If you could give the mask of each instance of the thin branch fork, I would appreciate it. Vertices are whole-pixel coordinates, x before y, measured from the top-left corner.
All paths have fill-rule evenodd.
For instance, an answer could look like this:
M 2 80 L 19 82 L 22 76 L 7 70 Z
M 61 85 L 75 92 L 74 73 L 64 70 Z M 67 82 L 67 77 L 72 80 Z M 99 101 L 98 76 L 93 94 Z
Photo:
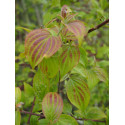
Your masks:
M 45 116 L 41 114 L 35 114 L 37 113 L 28 112 L 23 110 L 19 112 L 21 112 L 21 113 L 33 115 L 38 116 L 45 118 Z
M 31 110 L 31 114 L 33 109 L 36 98 L 35 96 L 34 98 L 31 109 Z M 30 113 L 27 124 L 31 123 L 30 122 L 30 119 L 32 114 L 31 115 Z

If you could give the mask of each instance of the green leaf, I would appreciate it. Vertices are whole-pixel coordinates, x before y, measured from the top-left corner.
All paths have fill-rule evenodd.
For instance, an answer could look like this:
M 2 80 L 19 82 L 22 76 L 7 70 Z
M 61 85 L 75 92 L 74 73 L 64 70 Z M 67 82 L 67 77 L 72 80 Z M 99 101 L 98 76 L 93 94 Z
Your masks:
M 72 106 L 67 100 L 63 100 L 63 113 L 67 114 L 71 114 L 72 112 Z
M 51 123 L 55 123 L 54 122 L 58 121 L 59 118 L 63 110 L 63 101 L 59 94 L 58 94 L 55 92 L 49 92 L 44 98 L 42 102 L 42 109 L 43 113 L 47 120 L 48 119 Z
M 51 2 L 51 6 L 58 7 L 60 7 L 60 0 L 52 0 Z
M 88 61 L 87 57 L 86 52 L 84 49 L 84 48 L 79 47 L 80 53 L 80 59 L 79 64 L 80 62 L 83 66 L 87 67 Z
M 30 125 L 38 125 L 38 116 L 36 116 L 32 115 L 30 119 Z
M 66 34 L 68 31 L 74 34 L 78 41 L 80 46 L 81 46 L 83 39 L 86 34 L 86 32 L 85 27 L 83 22 L 78 20 L 74 20 L 74 21 L 69 22 L 71 23 L 65 24 L 66 28 L 65 26 L 63 33 L 64 32 L 66 33 L 62 35 L 66 35 Z
M 101 68 L 96 66 L 94 69 L 96 73 L 98 78 L 99 78 L 100 81 L 106 82 L 108 79 L 108 77 L 104 69 Z
M 15 59 L 16 60 L 20 59 L 20 60 L 25 58 L 25 53 L 23 52 L 18 55 L 20 56 L 16 56 Z
M 92 68 L 90 69 L 85 68 L 80 62 L 72 71 L 72 73 L 77 73 L 86 78 L 88 86 L 90 90 L 92 89 L 98 84 L 99 80 L 99 79 L 95 70 L 95 69 Z
M 16 87 L 15 90 L 15 103 L 18 104 L 21 100 L 21 91 L 19 87 Z
M 104 112 L 100 109 L 97 107 L 89 107 L 86 112 L 86 119 L 90 119 L 99 120 L 105 118 L 106 118 L 106 116 Z
M 21 102 L 24 102 L 24 108 L 26 108 L 32 105 L 30 104 L 33 102 L 34 98 L 34 96 L 29 96 L 26 94 L 25 93 L 23 90 L 21 93 Z
M 86 110 L 85 109 L 88 105 L 90 98 L 90 94 L 88 86 L 85 82 L 83 77 L 80 76 L 76 74 L 73 75 L 69 77 L 71 78 L 67 81 L 69 82 L 66 82 L 66 89 L 67 95 L 71 103 L 76 106 L 76 107 L 82 111 Z
M 109 61 L 105 60 L 101 60 L 103 61 L 99 61 L 98 63 L 100 67 L 108 67 L 109 65 Z
M 83 71 L 85 71 L 87 82 L 88 85 L 90 90 L 92 89 L 98 84 L 99 80 L 97 76 L 97 75 L 93 69 L 86 69 Z
M 107 107 L 106 115 L 107 113 L 106 125 L 109 125 L 109 109 Z
M 92 121 L 84 121 L 84 125 L 97 125 L 97 123 Z M 104 123 L 100 124 L 103 125 L 103 124 Z
M 26 83 L 24 83 L 24 91 L 27 96 L 34 96 L 34 91 L 32 86 Z
M 38 70 L 34 77 L 33 82 L 33 86 L 35 94 L 42 102 L 43 97 L 45 96 L 48 91 L 49 93 L 49 81 L 46 75 L 45 75 L 40 71 L 42 70 Z
M 52 77 L 56 76 L 57 72 L 58 74 L 59 68 L 59 63 L 58 56 L 53 56 L 49 58 L 44 58 L 40 64 L 40 68 L 42 72 L 48 76 L 50 78 L 54 78 Z
M 59 76 L 59 71 L 55 77 L 50 79 L 50 91 L 53 92 L 57 92 L 58 88 Z
M 86 73 L 85 70 L 86 70 L 82 64 L 80 62 L 76 67 L 75 66 L 71 72 L 72 73 L 77 73 L 84 77 L 86 77 Z
M 37 125 L 48 125 L 49 123 L 50 122 L 46 119 L 41 119 L 40 121 L 39 119 L 39 124 Z
M 54 36 L 49 32 L 47 28 L 45 29 L 37 29 L 30 32 L 27 36 L 25 40 L 25 54 L 27 59 L 30 63 L 32 67 L 33 68 L 39 64 L 43 59 L 44 57 L 46 58 L 50 57 L 55 53 L 56 53 L 59 48 L 60 48 L 62 43 L 60 37 L 58 36 Z
M 33 111 L 34 113 L 40 111 L 42 109 L 41 102 L 41 100 L 40 102 L 38 96 L 35 101 L 34 108 L 33 106 Z
M 32 30 L 27 28 L 18 26 L 17 28 L 16 26 L 16 30 L 22 30 L 22 29 L 28 32 L 31 32 Z
M 53 124 L 56 125 L 78 125 L 77 121 L 72 117 L 68 115 L 62 114 L 57 122 L 58 123 Z
M 105 45 L 101 46 L 103 47 L 99 47 L 97 48 L 97 52 L 96 57 L 98 58 L 102 58 L 110 56 L 109 55 L 109 47 Z
M 21 115 L 19 111 L 16 111 L 15 114 L 15 125 L 20 125 L 21 119 Z
M 63 51 L 61 55 L 59 60 L 60 62 L 60 74 L 61 78 L 67 73 L 71 70 L 74 68 L 72 67 L 74 67 L 78 64 L 80 57 L 80 52 L 78 47 L 74 46 L 63 46 L 62 49 Z

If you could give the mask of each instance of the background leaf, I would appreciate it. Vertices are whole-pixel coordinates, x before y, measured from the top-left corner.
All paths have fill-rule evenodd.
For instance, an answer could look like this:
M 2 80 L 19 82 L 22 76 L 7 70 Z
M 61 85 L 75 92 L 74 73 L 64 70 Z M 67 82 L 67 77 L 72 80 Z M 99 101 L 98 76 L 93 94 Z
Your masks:
M 63 101 L 63 113 L 67 114 L 71 114 L 72 112 L 72 106 L 66 99 L 64 100 Z
M 39 121 L 38 125 L 48 125 L 49 123 L 50 122 L 46 119 L 43 119 L 39 120 Z
M 92 68 L 90 69 L 86 69 L 84 70 L 86 75 L 87 83 L 89 87 L 90 91 L 92 89 L 98 84 L 99 80 L 94 70 Z
M 84 125 L 97 125 L 97 123 L 92 121 L 84 121 Z M 101 125 L 104 125 L 102 122 Z
M 94 69 L 97 75 L 97 77 L 98 77 L 100 81 L 106 82 L 108 79 L 108 77 L 105 71 L 106 70 L 104 70 L 101 68 L 96 66 Z
M 34 91 L 32 86 L 26 83 L 24 83 L 24 91 L 26 95 L 30 96 L 34 96 Z
M 56 125 L 78 125 L 77 121 L 72 117 L 68 115 L 62 114 L 59 119 L 57 123 L 53 124 Z
M 38 116 L 36 116 L 32 115 L 30 119 L 30 125 L 38 125 Z
M 15 104 L 18 104 L 21 100 L 21 91 L 19 87 L 16 87 L 15 90 Z
M 21 119 L 21 115 L 19 111 L 16 111 L 15 114 L 15 125 L 20 125 Z
M 18 26 L 17 28 L 16 26 L 16 30 L 24 30 L 28 32 L 31 32 L 32 30 L 27 28 Z
M 89 119 L 99 120 L 105 118 L 106 118 L 106 116 L 104 112 L 100 109 L 97 107 L 89 107 L 86 112 L 86 118 Z
M 80 63 L 85 67 L 87 67 L 88 63 L 87 55 L 85 50 L 83 49 L 85 48 L 79 47 L 80 53 L 80 59 L 79 63 Z

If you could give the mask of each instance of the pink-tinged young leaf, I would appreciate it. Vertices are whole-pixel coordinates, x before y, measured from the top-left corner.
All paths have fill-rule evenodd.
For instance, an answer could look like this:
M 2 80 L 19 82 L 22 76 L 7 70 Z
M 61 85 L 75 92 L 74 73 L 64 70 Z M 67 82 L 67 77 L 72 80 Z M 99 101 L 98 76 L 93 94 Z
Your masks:
M 69 40 L 76 41 L 77 40 L 76 36 L 71 32 L 66 28 L 68 27 L 64 27 L 62 31 L 63 40 L 64 39 L 67 41 L 71 41 Z
M 55 36 L 53 36 L 50 31 L 47 30 L 49 29 L 38 29 L 31 31 L 27 36 L 25 40 L 25 53 L 26 57 L 30 63 L 32 67 L 33 68 L 39 64 L 45 56 L 46 57 L 51 57 L 61 46 L 61 42 L 62 44 L 60 37 L 58 36 L 53 35 Z M 55 32 L 54 30 L 53 32 Z
M 65 31 L 62 31 L 63 35 L 67 36 L 68 38 L 68 35 L 70 39 L 71 37 L 71 40 L 74 40 L 74 36 L 75 36 L 79 43 L 80 46 L 82 42 L 84 37 L 86 34 L 86 32 L 85 27 L 83 22 L 78 20 L 73 20 L 75 21 L 71 21 L 71 22 L 67 24 L 63 24 L 66 26 L 63 30 Z M 70 31 L 72 34 L 69 34 Z
M 54 122 L 58 121 L 59 118 L 63 110 L 63 101 L 59 94 L 58 94 L 55 92 L 50 92 L 43 98 L 42 105 L 42 109 L 43 113 L 47 120 L 48 119 L 51 123 L 56 123 Z
M 85 82 L 83 77 L 80 76 L 76 74 L 72 75 L 68 81 L 67 83 L 66 81 L 66 89 L 67 95 L 71 103 L 75 106 L 82 111 L 84 111 L 87 106 L 88 106 L 90 98 L 90 94 L 88 86 Z
M 65 23 L 66 21 L 67 23 L 71 21 L 73 21 L 74 17 L 78 14 L 71 14 L 67 15 Z
M 70 8 L 66 5 L 64 5 L 61 9 L 61 16 L 65 18 L 67 15 L 68 14 L 71 12 L 72 12 Z
M 78 64 L 80 57 L 80 52 L 78 47 L 76 46 L 69 46 L 65 45 L 62 47 L 62 51 L 63 50 L 59 60 L 60 62 L 60 76 L 62 77 L 70 71 Z

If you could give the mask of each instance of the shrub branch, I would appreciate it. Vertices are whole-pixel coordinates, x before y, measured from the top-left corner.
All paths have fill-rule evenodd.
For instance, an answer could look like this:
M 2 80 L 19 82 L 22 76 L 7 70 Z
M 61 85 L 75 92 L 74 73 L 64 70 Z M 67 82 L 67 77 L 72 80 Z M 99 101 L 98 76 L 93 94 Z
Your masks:
M 34 105 L 36 98 L 35 96 L 32 104 L 31 111 L 30 113 L 32 113 L 32 112 Z M 30 114 L 28 120 L 27 124 L 31 123 L 30 122 L 30 119 L 32 114 Z
M 105 123 L 107 121 L 103 120 L 104 121 L 100 120 L 89 119 L 81 118 L 76 118 L 72 116 L 75 120 L 81 120 L 90 121 L 97 122 L 101 122 Z M 37 113 L 28 112 L 23 110 L 19 112 L 26 114 L 30 114 L 31 117 L 31 115 L 40 116 L 40 118 L 44 118 L 46 117 L 42 114 L 35 114 Z
M 89 33 L 93 31 L 98 29 L 108 23 L 109 23 L 109 19 L 106 20 L 100 24 L 95 27 L 88 30 L 88 34 Z
M 58 89 L 58 95 L 60 91 L 60 70 L 59 73 L 59 78 Z

